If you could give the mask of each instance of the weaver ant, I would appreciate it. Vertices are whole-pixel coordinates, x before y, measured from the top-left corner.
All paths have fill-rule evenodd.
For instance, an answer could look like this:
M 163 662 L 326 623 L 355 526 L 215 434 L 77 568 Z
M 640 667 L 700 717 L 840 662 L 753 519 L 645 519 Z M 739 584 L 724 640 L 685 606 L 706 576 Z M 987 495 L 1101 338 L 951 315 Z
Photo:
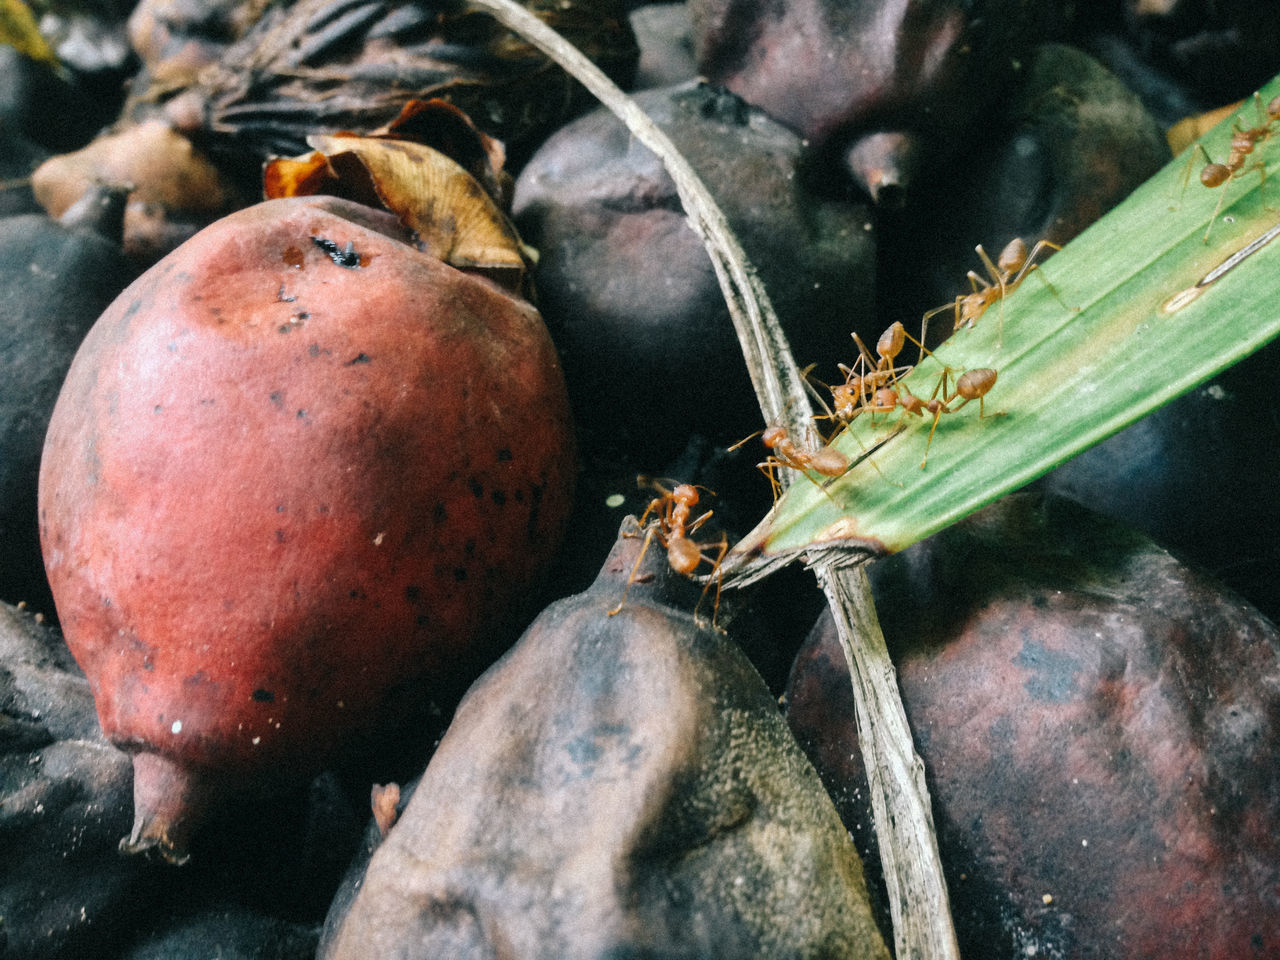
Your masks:
M 645 531 L 644 542 L 631 571 L 620 603 L 607 612 L 611 617 L 621 611 L 648 549 L 655 538 L 666 550 L 669 565 L 674 572 L 690 578 L 704 561 L 711 563 L 712 569 L 698 603 L 699 607 L 710 586 L 712 575 L 716 580 L 716 593 L 712 622 L 714 626 L 718 610 L 721 588 L 719 573 L 722 561 L 728 549 L 728 538 L 722 533 L 718 545 L 718 552 L 714 558 L 707 554 L 708 547 L 691 537 L 715 512 L 709 509 L 691 521 L 693 511 L 700 501 L 699 486 L 681 483 L 668 489 L 656 480 L 641 477 L 636 480 L 640 486 L 650 486 L 659 493 L 649 504 L 639 519 L 638 526 Z
M 1268 141 L 1274 132 L 1274 125 L 1280 118 L 1280 96 L 1273 98 L 1264 109 L 1259 94 L 1255 92 L 1254 99 L 1258 115 L 1259 126 L 1242 129 L 1239 116 L 1231 129 L 1233 133 L 1229 153 L 1225 162 L 1214 162 L 1201 143 L 1197 142 L 1195 146 L 1205 158 L 1206 164 L 1198 177 L 1206 188 L 1223 188 L 1203 237 L 1203 242 L 1207 244 L 1212 227 L 1225 201 L 1227 185 L 1250 170 L 1257 169 L 1260 175 L 1260 190 L 1264 190 L 1266 181 L 1266 165 L 1258 158 L 1244 171 L 1247 160 L 1259 144 Z
M 863 410 L 877 410 L 876 397 L 879 391 L 894 388 L 900 379 L 913 369 L 911 365 L 895 366 L 895 362 L 908 340 L 920 347 L 921 356 L 930 352 L 918 341 L 908 333 L 900 322 L 895 322 L 883 331 L 876 345 L 877 358 L 873 358 L 870 351 L 856 332 L 851 335 L 859 349 L 859 357 L 854 366 L 838 365 L 845 378 L 843 383 L 826 387 L 831 392 L 833 407 L 828 409 L 826 418 L 839 421 L 843 430 Z M 837 430 L 831 439 L 841 431 Z
M 1062 246 L 1047 240 L 1039 240 L 1029 251 L 1022 238 L 1016 237 L 1008 242 L 994 263 L 980 243 L 974 248 L 988 273 L 989 279 L 984 279 L 971 269 L 967 274 L 971 287 L 971 293 L 959 295 L 950 303 L 928 310 L 923 314 L 920 339 L 922 360 L 929 321 L 934 316 L 949 310 L 954 312 L 953 332 L 965 325 L 973 327 L 991 304 L 999 301 L 1001 305 L 1000 321 L 1000 337 L 1002 341 L 1003 302 L 1037 266 L 1036 261 L 1046 249 L 1060 250 Z
M 728 449 L 735 450 L 757 435 L 761 436 L 762 442 L 772 453 L 756 467 L 770 480 L 775 502 L 781 491 L 781 485 L 777 478 L 776 471 L 778 467 L 786 467 L 798 471 L 822 490 L 822 486 L 809 475 L 810 471 L 829 478 L 838 478 L 850 469 L 850 461 L 843 453 L 831 447 L 825 446 L 813 451 L 804 449 L 793 440 L 785 427 L 775 425 L 753 433 Z
M 998 374 L 994 368 L 976 368 L 965 371 L 955 379 L 955 390 L 948 392 L 947 387 L 953 371 L 945 366 L 929 400 L 921 403 L 917 397 L 911 396 L 912 404 L 920 404 L 920 409 L 912 409 L 899 400 L 904 409 L 922 416 L 924 410 L 933 415 L 933 421 L 920 468 L 925 469 L 929 449 L 942 414 L 956 413 L 972 400 L 977 399 L 980 405 L 980 419 L 985 418 L 984 397 L 995 385 Z M 961 402 L 953 407 L 949 405 L 958 398 Z

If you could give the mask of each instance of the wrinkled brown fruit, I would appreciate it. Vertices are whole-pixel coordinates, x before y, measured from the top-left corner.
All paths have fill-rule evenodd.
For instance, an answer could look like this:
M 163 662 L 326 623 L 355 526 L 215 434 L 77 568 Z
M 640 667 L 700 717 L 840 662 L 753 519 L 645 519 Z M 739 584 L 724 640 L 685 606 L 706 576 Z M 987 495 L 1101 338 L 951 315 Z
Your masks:
M 663 550 L 651 548 L 622 608 L 614 617 L 643 542 L 635 533 L 620 540 L 591 589 L 548 607 L 511 651 L 468 692 L 399 821 L 331 913 L 320 955 L 328 960 L 380 957 L 512 957 L 566 960 L 628 956 L 747 958 L 888 958 L 866 903 L 860 865 L 834 809 L 786 728 L 771 694 L 732 640 L 697 625 L 686 611 L 701 588 L 670 573 Z
M 675 187 L 659 160 L 608 111 L 598 110 L 561 129 L 541 147 L 517 178 L 514 212 L 523 237 L 541 251 L 537 275 L 539 302 L 564 359 L 578 422 L 603 444 L 615 445 L 647 470 L 679 454 L 694 433 L 728 446 L 761 426 L 759 410 L 710 258 L 683 215 Z M 767 287 L 801 365 L 840 354 L 873 302 L 875 239 L 866 205 L 829 198 L 807 188 L 797 170 L 802 145 L 795 135 L 737 98 L 707 85 L 691 83 L 637 94 L 636 102 L 664 130 L 705 180 Z
M 125 212 L 124 249 L 139 264 L 150 265 L 216 218 L 243 204 L 243 200 L 217 169 L 192 143 L 162 120 L 151 119 L 101 135 L 81 150 L 52 157 L 32 173 L 32 188 L 38 202 L 55 220 L 100 182 L 132 184 L 133 188 Z
M 888 137 L 876 147 L 875 176 L 868 179 L 865 159 L 850 157 L 850 165 L 870 194 L 884 202 L 881 180 L 887 176 L 899 195 L 924 165 L 936 170 L 943 161 L 985 135 L 989 114 L 996 112 L 1027 46 L 1040 37 L 1051 6 L 1016 0 L 981 0 L 965 3 L 948 0 L 793 0 L 784 4 L 755 0 L 690 0 L 698 64 L 703 77 L 723 85 L 800 134 L 820 153 L 838 159 L 867 136 Z
M 1139 535 L 1066 502 L 1025 495 L 1009 498 L 873 569 L 877 603 L 918 750 L 925 765 L 963 955 L 999 960 L 1040 956 L 1221 960 L 1280 955 L 1280 636 L 1269 620 Z M 829 618 L 824 616 L 797 660 L 789 689 L 789 721 L 823 775 L 870 864 L 874 845 L 849 698 L 849 679 Z
M 144 863 L 125 861 L 115 852 L 119 836 L 130 822 L 131 789 L 129 759 L 106 742 L 97 724 L 89 686 L 72 661 L 57 631 L 36 621 L 31 614 L 0 603 L 0 918 L 0 956 L 8 960 L 98 956 L 120 928 L 138 922 L 152 899 Z

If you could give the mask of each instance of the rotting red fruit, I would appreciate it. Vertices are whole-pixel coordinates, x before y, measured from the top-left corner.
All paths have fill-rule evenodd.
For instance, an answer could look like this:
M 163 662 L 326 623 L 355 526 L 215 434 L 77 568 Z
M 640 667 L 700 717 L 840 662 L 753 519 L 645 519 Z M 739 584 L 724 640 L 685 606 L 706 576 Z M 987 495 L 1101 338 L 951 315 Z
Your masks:
M 304 772 L 324 761 L 351 731 L 369 723 L 390 684 L 457 664 L 527 589 L 555 550 L 569 512 L 574 463 L 571 427 L 561 370 L 537 310 L 483 278 L 458 271 L 406 244 L 393 216 L 327 196 L 267 201 L 217 221 L 143 275 L 101 316 L 74 360 L 52 417 L 40 476 L 40 521 L 46 567 L 68 643 L 90 680 L 104 732 L 135 757 L 135 824 L 126 849 L 154 848 L 179 861 L 204 807 L 246 780 Z

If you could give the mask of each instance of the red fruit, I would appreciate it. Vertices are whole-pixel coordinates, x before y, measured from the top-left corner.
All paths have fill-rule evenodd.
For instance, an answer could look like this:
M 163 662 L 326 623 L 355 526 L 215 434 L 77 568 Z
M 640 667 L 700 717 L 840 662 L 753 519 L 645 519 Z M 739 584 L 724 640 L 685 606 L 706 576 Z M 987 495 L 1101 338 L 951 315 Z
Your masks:
M 563 378 L 537 310 L 482 278 L 456 270 L 402 242 L 392 217 L 334 197 L 267 201 L 214 223 L 142 276 L 98 320 L 71 367 L 50 425 L 40 477 L 40 520 L 46 566 L 67 641 L 91 683 L 102 727 L 113 741 L 135 755 L 135 848 L 155 846 L 178 859 L 202 808 L 217 792 L 256 777 L 304 771 L 324 761 L 354 727 L 369 722 L 388 686 L 459 661 L 525 590 L 555 549 L 569 511 L 573 468 L 572 438 Z

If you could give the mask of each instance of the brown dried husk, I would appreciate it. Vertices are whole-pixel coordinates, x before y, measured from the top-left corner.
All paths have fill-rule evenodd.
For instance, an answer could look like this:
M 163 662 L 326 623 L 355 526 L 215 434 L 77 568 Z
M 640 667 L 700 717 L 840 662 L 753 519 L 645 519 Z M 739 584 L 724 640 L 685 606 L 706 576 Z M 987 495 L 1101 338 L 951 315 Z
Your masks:
M 201 135 L 211 152 L 236 159 L 247 171 L 271 156 L 305 153 L 307 135 L 345 131 L 368 133 L 394 119 L 407 100 L 440 97 L 464 110 L 484 132 L 503 141 L 513 150 L 529 146 L 591 103 L 589 94 L 538 51 L 497 24 L 490 16 L 459 2 L 416 2 L 401 0 L 302 0 L 271 5 L 217 63 L 203 70 L 193 90 L 202 104 Z M 621 0 L 528 0 L 529 10 L 567 37 L 618 82 L 626 83 L 639 55 Z
M 306 140 L 314 152 L 300 157 L 271 159 L 263 169 L 263 194 L 268 198 L 323 194 L 339 196 L 392 212 L 411 232 L 418 247 L 457 268 L 481 271 L 514 292 L 521 292 L 526 268 L 526 250 L 502 206 L 509 180 L 502 168 L 505 154 L 500 143 L 484 135 L 461 110 L 441 100 L 411 101 L 392 123 L 365 137 L 348 132 L 312 135 Z

